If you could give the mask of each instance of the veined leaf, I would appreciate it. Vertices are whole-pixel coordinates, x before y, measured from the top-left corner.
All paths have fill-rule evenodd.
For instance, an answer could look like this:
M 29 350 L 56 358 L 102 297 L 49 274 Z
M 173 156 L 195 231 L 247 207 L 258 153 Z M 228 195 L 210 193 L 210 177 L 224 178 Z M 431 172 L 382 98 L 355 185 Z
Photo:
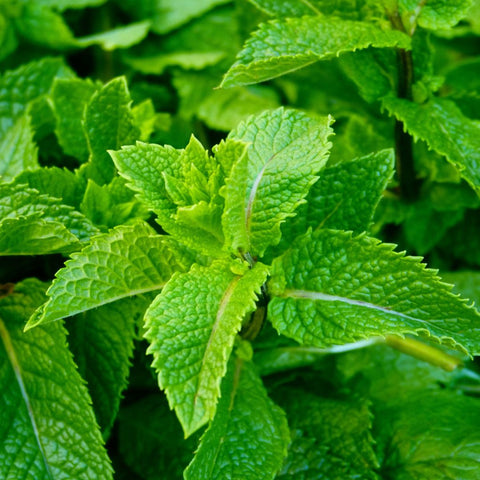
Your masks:
M 266 281 L 268 268 L 258 262 L 254 268 L 245 271 L 246 267 L 230 261 L 218 260 L 208 267 L 194 265 L 188 273 L 174 275 L 146 312 L 145 318 L 147 331 L 145 335 L 151 345 L 148 351 L 154 355 L 153 365 L 159 373 L 159 384 L 166 392 L 170 407 L 175 410 L 184 430 L 187 437 L 214 417 L 220 392 L 220 382 L 225 373 L 235 337 L 240 329 L 244 317 L 255 309 L 255 302 L 261 286 Z M 235 273 L 231 269 L 244 269 L 243 274 Z
M 97 426 L 86 388 L 77 370 L 67 346 L 65 330 L 60 323 L 44 326 L 27 333 L 22 332 L 25 321 L 36 306 L 44 300 L 44 286 L 38 280 L 27 280 L 16 286 L 15 291 L 0 300 L 0 389 L 3 393 L 0 397 L 0 470 L 5 480 L 15 480 L 20 478 L 51 479 L 58 478 L 93 479 L 112 479 L 112 469 Z
M 323 169 L 317 182 L 312 186 L 306 199 L 306 204 L 300 207 L 296 216 L 282 226 L 282 232 L 281 247 L 287 248 L 296 237 L 306 232 L 307 228 L 328 228 L 342 230 L 351 230 L 358 234 L 369 228 L 375 209 L 388 182 L 393 174 L 394 158 L 392 149 L 383 151 L 355 159 L 349 162 L 345 162 Z
M 153 230 L 145 223 L 138 223 L 134 225 L 117 227 L 106 234 L 95 236 L 89 245 L 80 252 L 73 254 L 71 260 L 67 261 L 64 268 L 57 272 L 56 278 L 47 292 L 49 300 L 36 311 L 27 324 L 29 328 L 83 312 L 125 298 L 148 292 L 161 290 L 174 271 L 186 271 L 191 261 L 175 249 L 175 242 L 171 238 L 155 234 Z
M 448 161 L 454 165 L 462 176 L 476 191 L 480 191 L 480 126 L 463 115 L 453 102 L 438 98 L 432 98 L 426 103 L 421 105 L 402 99 L 390 97 L 383 98 L 383 104 L 389 112 L 404 123 L 404 128 L 416 139 L 424 140 L 433 150 L 446 157 Z
M 318 346 L 349 343 L 365 338 L 390 334 L 403 335 L 409 333 L 424 335 L 471 355 L 477 354 L 480 350 L 480 314 L 451 291 L 451 286 L 441 282 L 434 270 L 426 269 L 418 257 L 408 257 L 392 251 L 394 246 L 363 235 L 354 238 L 350 232 L 322 229 L 300 238 L 290 250 L 274 261 L 269 290 L 274 297 L 269 304 L 268 314 L 275 328 L 281 333 L 302 343 Z
M 130 106 L 131 101 L 125 78 L 119 77 L 112 80 L 92 96 L 86 108 L 84 120 L 85 129 L 90 156 L 89 161 L 86 167 L 89 171 L 88 177 L 100 184 L 108 183 L 114 176 L 115 168 L 111 159 L 107 152 L 108 149 L 117 149 L 124 145 L 133 143 L 138 138 L 140 133 L 135 125 Z
M 97 421 L 105 438 L 109 436 L 110 429 L 118 412 L 122 392 L 126 388 L 131 358 L 133 353 L 133 343 L 136 333 L 136 322 L 144 313 L 151 299 L 147 294 L 131 298 L 127 298 L 77 315 L 67 321 L 68 341 L 80 374 L 87 383 Z
M 242 123 L 230 134 L 229 138 L 252 144 L 245 154 L 234 165 L 222 193 L 225 198 L 225 209 L 222 220 L 227 248 L 256 255 L 262 255 L 267 247 L 279 243 L 281 235 L 280 226 L 288 217 L 293 216 L 295 209 L 303 202 L 312 184 L 318 179 L 317 174 L 325 164 L 331 143 L 327 140 L 332 131 L 330 127 L 331 117 L 314 119 L 298 111 L 281 109 L 265 112 Z
M 254 370 L 253 364 L 238 358 L 230 360 L 229 371 L 222 383 L 222 393 L 215 417 L 202 438 L 199 448 L 192 462 L 184 473 L 185 480 L 209 479 L 214 480 L 222 480 L 226 478 L 247 480 L 274 479 L 288 450 L 289 437 L 288 428 L 284 412 L 269 399 L 260 379 Z
M 344 53 L 371 47 L 396 47 L 406 49 L 410 48 L 410 38 L 404 33 L 393 30 L 383 30 L 371 23 L 318 16 L 305 16 L 297 18 L 289 18 L 282 20 L 274 20 L 262 25 L 247 41 L 242 51 L 238 54 L 236 62 L 225 75 L 220 87 L 229 87 L 257 83 L 274 78 L 299 69 L 320 60 L 332 58 Z

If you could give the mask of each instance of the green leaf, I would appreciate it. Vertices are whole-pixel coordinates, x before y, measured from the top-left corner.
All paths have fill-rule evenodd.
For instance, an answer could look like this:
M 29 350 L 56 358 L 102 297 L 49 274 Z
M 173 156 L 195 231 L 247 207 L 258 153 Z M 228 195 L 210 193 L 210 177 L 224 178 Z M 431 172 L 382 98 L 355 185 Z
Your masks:
M 67 329 L 69 333 L 69 345 L 72 352 L 80 374 L 87 383 L 97 421 L 105 437 L 107 437 L 118 412 L 122 392 L 126 388 L 131 358 L 133 354 L 133 342 L 136 331 L 135 327 L 137 319 L 142 316 L 151 299 L 148 295 L 124 299 L 80 314 L 70 319 L 67 324 Z
M 0 300 L 0 389 L 3 393 L 0 397 L 0 469 L 5 479 L 36 478 L 112 479 L 112 469 L 97 426 L 87 391 L 77 370 L 67 346 L 65 330 L 60 323 L 44 326 L 27 333 L 22 332 L 25 321 L 34 309 L 44 298 L 44 287 L 39 281 L 31 279 L 17 285 L 14 292 Z
M 114 176 L 115 168 L 111 159 L 107 152 L 108 149 L 117 149 L 124 145 L 134 143 L 140 133 L 135 125 L 130 106 L 131 101 L 125 77 L 119 77 L 112 80 L 92 96 L 86 108 L 84 120 L 85 130 L 90 156 L 87 166 L 88 176 L 100 184 L 108 183 Z
M 460 294 L 464 297 L 474 301 L 477 306 L 480 305 L 480 273 L 472 271 L 463 270 L 461 271 L 442 273 L 442 278 L 453 285 L 453 291 Z
M 261 286 L 265 282 L 268 272 L 267 267 L 259 263 L 253 269 L 245 271 L 245 265 L 234 264 L 230 261 L 218 260 L 209 267 L 194 265 L 188 273 L 174 275 L 146 312 L 145 319 L 147 331 L 145 336 L 151 344 L 148 351 L 154 356 L 153 366 L 159 373 L 159 384 L 166 392 L 170 407 L 175 410 L 187 437 L 213 418 L 220 393 L 220 382 L 225 373 L 235 337 L 240 329 L 244 316 L 255 309 L 255 302 Z M 243 275 L 231 271 L 235 266 L 244 270 Z
M 327 139 L 332 132 L 330 126 L 331 117 L 313 118 L 297 111 L 281 109 L 265 112 L 242 123 L 229 135 L 230 139 L 251 143 L 246 155 L 242 156 L 234 165 L 222 194 L 225 198 L 225 209 L 222 220 L 227 248 L 238 251 L 262 256 L 268 246 L 277 244 L 280 240 L 281 234 L 280 227 L 282 222 L 293 215 L 295 210 L 304 200 L 310 187 L 317 179 L 317 173 L 326 163 L 328 151 L 331 146 Z
M 237 358 L 230 362 L 229 371 L 222 383 L 222 393 L 218 406 L 216 415 L 202 439 L 196 455 L 184 474 L 186 480 L 206 479 L 217 480 L 228 478 L 248 480 L 273 479 L 281 468 L 282 462 L 286 454 L 289 441 L 288 428 L 284 412 L 269 399 L 260 379 L 257 375 L 252 364 L 241 359 Z
M 67 261 L 64 268 L 57 272 L 56 278 L 47 292 L 49 300 L 36 311 L 27 324 L 27 328 L 61 319 L 73 315 L 125 298 L 148 292 L 161 290 L 172 274 L 176 270 L 185 271 L 189 266 L 190 260 L 178 251 L 174 241 L 167 237 L 156 235 L 150 227 L 142 222 L 131 226 L 119 226 L 108 233 L 94 237 L 89 245 L 80 252 L 73 254 L 71 260 Z
M 382 244 L 377 240 L 363 235 L 354 238 L 350 232 L 322 229 L 301 238 L 283 256 L 274 261 L 269 290 L 274 297 L 269 304 L 268 314 L 271 321 L 279 332 L 302 343 L 320 347 L 351 342 L 374 336 L 384 336 L 388 334 L 404 335 L 410 333 L 426 336 L 471 355 L 479 353 L 480 314 L 451 291 L 451 286 L 441 282 L 434 270 L 426 269 L 417 257 L 405 257 L 403 253 L 392 252 L 394 245 Z
M 15 254 L 28 255 L 50 253 L 74 249 L 80 246 L 78 242 L 87 240 L 98 231 L 83 215 L 67 205 L 63 205 L 59 199 L 46 195 L 42 195 L 36 190 L 28 188 L 24 185 L 2 184 L 0 188 L 0 248 L 1 254 Z
M 297 216 L 283 226 L 281 247 L 288 247 L 297 236 L 306 232 L 307 228 L 328 228 L 342 230 L 351 230 L 358 234 L 368 229 L 372 221 L 373 215 L 381 196 L 393 174 L 394 164 L 394 157 L 392 149 L 378 152 L 330 167 L 322 170 L 319 180 L 312 187 L 306 199 L 306 204 L 301 206 L 298 211 Z
M 147 480 L 156 480 L 160 478 L 167 480 L 177 480 L 182 478 L 182 472 L 189 463 L 196 448 L 198 440 L 195 435 L 185 441 L 182 430 L 173 412 L 171 412 L 163 395 L 149 395 L 130 405 L 121 408 L 118 420 L 118 432 L 120 453 L 130 468 Z M 148 425 L 144 420 L 148 418 Z
M 419 0 L 399 0 L 399 10 L 403 18 L 408 19 L 409 23 L 415 22 L 421 27 L 432 30 L 446 29 L 455 26 L 461 20 L 467 17 L 467 15 L 474 2 L 471 0 L 437 0 L 426 2 Z
M 0 140 L 0 178 L 4 181 L 9 181 L 24 170 L 38 168 L 38 153 L 36 144 L 33 139 L 34 133 L 32 129 L 30 118 L 28 114 L 24 114 L 16 119 L 15 123 L 6 132 Z
M 82 9 L 87 7 L 99 6 L 103 4 L 108 0 L 36 0 L 36 3 L 39 5 L 53 8 L 59 11 L 63 11 L 67 9 Z
M 262 25 L 247 41 L 242 51 L 238 54 L 236 63 L 227 72 L 221 84 L 222 88 L 256 83 L 274 78 L 301 68 L 320 60 L 332 58 L 340 54 L 370 47 L 395 47 L 407 49 L 410 47 L 410 39 L 406 34 L 393 30 L 383 30 L 371 23 L 316 16 L 306 16 L 298 18 L 288 18 L 284 20 L 275 20 Z
M 375 409 L 375 429 L 381 466 L 380 473 L 383 478 L 395 478 L 395 480 L 405 480 L 427 478 L 434 480 L 442 480 L 446 478 L 458 478 L 464 480 L 473 480 L 477 478 L 480 465 L 480 445 L 478 409 L 480 405 L 477 398 L 467 397 L 446 391 L 439 391 L 432 395 L 428 392 L 419 392 L 413 395 L 407 400 L 391 401 L 386 405 Z
M 83 162 L 88 159 L 88 146 L 86 137 L 83 127 L 83 121 L 85 109 L 89 100 L 98 88 L 92 81 L 77 78 L 67 79 L 58 78 L 54 81 L 51 97 L 53 104 L 54 112 L 56 119 L 56 124 L 55 133 L 61 146 L 65 153 L 74 157 Z
M 478 192 L 480 188 L 480 126 L 463 115 L 453 102 L 435 97 L 421 105 L 402 99 L 390 97 L 383 98 L 383 104 L 389 113 L 404 123 L 404 127 L 416 140 L 420 139 L 425 141 L 433 150 L 446 157 L 448 161 L 454 165 L 465 180 Z
M 371 433 L 371 416 L 368 403 L 354 399 L 330 398 L 323 398 L 307 391 L 291 387 L 278 390 L 274 397 L 286 411 L 293 439 L 293 444 L 282 471 L 278 478 L 283 479 L 344 478 L 349 480 L 354 478 L 373 479 L 378 478 L 374 471 L 379 465 L 373 449 L 374 442 Z

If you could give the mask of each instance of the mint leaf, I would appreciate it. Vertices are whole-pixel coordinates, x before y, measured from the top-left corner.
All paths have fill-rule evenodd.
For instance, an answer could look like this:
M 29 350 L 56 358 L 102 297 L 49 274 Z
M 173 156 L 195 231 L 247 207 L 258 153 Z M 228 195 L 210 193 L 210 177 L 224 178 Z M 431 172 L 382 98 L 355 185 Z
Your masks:
M 326 117 L 315 119 L 297 111 L 281 109 L 265 112 L 242 123 L 230 134 L 228 138 L 252 144 L 247 152 L 235 163 L 229 176 L 222 194 L 225 198 L 225 209 L 222 220 L 227 248 L 244 253 L 248 252 L 254 256 L 263 254 L 266 248 L 279 242 L 281 237 L 280 224 L 293 215 L 295 210 L 304 200 L 310 187 L 317 179 L 317 173 L 325 164 L 331 143 L 327 140 L 332 131 L 330 127 L 331 117 Z
M 66 154 L 71 155 L 83 162 L 88 159 L 88 146 L 86 137 L 83 127 L 84 114 L 88 101 L 98 89 L 97 85 L 90 81 L 76 78 L 68 79 L 57 78 L 53 85 L 51 97 L 56 121 L 55 133 L 58 139 L 60 145 Z
M 274 20 L 262 25 L 247 41 L 242 51 L 238 54 L 236 62 L 225 75 L 221 87 L 229 87 L 257 83 L 274 78 L 299 69 L 320 60 L 334 57 L 346 52 L 372 47 L 396 47 L 406 49 L 410 48 L 410 39 L 406 34 L 393 30 L 383 30 L 371 23 L 316 16 L 306 16 L 298 18 L 288 18 L 284 20 Z
M 118 412 L 122 392 L 126 388 L 131 358 L 133 354 L 133 342 L 136 331 L 136 322 L 143 314 L 151 299 L 147 294 L 133 298 L 127 298 L 77 315 L 68 321 L 67 328 L 69 335 L 69 344 L 80 374 L 87 383 L 97 421 L 105 437 L 107 437 Z
M 216 415 L 208 429 L 203 436 L 196 455 L 184 474 L 185 480 L 193 480 L 202 478 L 216 480 L 227 478 L 241 478 L 246 480 L 273 479 L 280 468 L 286 453 L 289 440 L 288 428 L 284 412 L 269 399 L 260 379 L 255 372 L 252 364 L 237 358 L 231 360 L 228 372 L 222 383 L 222 393 L 218 406 Z
M 130 105 L 131 101 L 125 78 L 119 77 L 112 80 L 92 96 L 86 107 L 84 122 L 88 146 L 90 153 L 89 161 L 86 165 L 89 177 L 101 185 L 112 180 L 115 170 L 113 163 L 107 152 L 108 149 L 117 149 L 124 145 L 133 143 L 139 135 L 139 130 L 135 127 Z
M 270 320 L 279 332 L 300 342 L 320 347 L 352 342 L 373 336 L 383 336 L 389 334 L 403 335 L 409 333 L 424 335 L 458 350 L 473 355 L 479 352 L 480 314 L 450 291 L 451 286 L 441 282 L 434 270 L 426 269 L 417 257 L 406 257 L 401 253 L 392 252 L 393 246 L 363 235 L 355 237 L 349 232 L 323 229 L 313 233 L 309 232 L 281 257 L 274 261 L 269 290 L 274 297 L 270 302 L 268 312 Z
M 478 399 L 460 395 L 446 391 L 439 391 L 432 395 L 428 392 L 419 392 L 399 401 L 392 400 L 385 405 L 379 405 L 375 410 L 375 421 L 374 428 L 378 445 L 377 449 L 381 465 L 380 472 L 383 478 L 394 478 L 400 480 L 416 478 L 428 478 L 434 480 L 449 478 L 461 478 L 467 480 L 472 480 L 476 478 L 479 466 L 480 445 L 478 412 L 479 404 Z
M 27 188 L 23 185 L 1 184 L 0 189 L 0 254 L 7 255 L 29 255 L 70 251 L 79 247 L 79 241 L 87 241 L 97 230 L 83 215 L 67 205 L 63 205 L 59 199 L 40 194 L 36 190 Z
M 94 6 L 99 6 L 105 3 L 108 0 L 36 0 L 37 4 L 42 6 L 54 8 L 59 11 L 63 11 L 67 9 L 80 9 L 85 7 Z
M 371 433 L 372 416 L 369 410 L 368 402 L 354 399 L 330 398 L 323 398 L 307 391 L 290 386 L 279 390 L 274 396 L 286 411 L 294 443 L 290 447 L 290 453 L 278 478 L 283 479 L 343 478 L 348 479 L 360 478 L 365 479 L 378 479 L 374 471 L 379 465 L 373 448 L 374 442 Z
M 80 252 L 73 254 L 71 260 L 67 261 L 64 268 L 57 272 L 56 278 L 47 292 L 49 300 L 37 310 L 28 323 L 27 328 L 46 323 L 89 310 L 124 298 L 162 289 L 174 271 L 178 270 L 183 271 L 189 267 L 189 259 L 181 256 L 180 252 L 176 250 L 174 241 L 167 237 L 156 235 L 150 227 L 142 222 L 131 226 L 119 226 L 108 233 L 94 237 L 89 245 Z
M 27 333 L 22 331 L 26 319 L 44 299 L 44 287 L 39 281 L 31 279 L 17 285 L 14 292 L 0 300 L 0 388 L 2 392 L 0 399 L 0 471 L 10 478 L 39 478 L 112 479 L 112 470 L 91 407 L 87 391 L 78 373 L 67 346 L 65 330 L 60 323 L 44 326 Z
M 424 140 L 430 148 L 443 155 L 457 168 L 462 177 L 478 192 L 480 185 L 480 176 L 478 167 L 480 163 L 480 126 L 475 122 L 465 117 L 454 103 L 448 100 L 437 98 L 433 98 L 421 105 L 402 99 L 390 97 L 383 98 L 383 104 L 390 114 L 403 122 L 406 129 L 414 138 Z
M 259 263 L 253 269 L 245 271 L 246 267 L 230 261 L 218 260 L 208 267 L 194 265 L 188 273 L 174 275 L 146 312 L 145 319 L 147 331 L 145 336 L 151 344 L 148 351 L 154 355 L 153 365 L 159 373 L 159 384 L 166 392 L 170 407 L 175 410 L 184 430 L 187 437 L 213 418 L 220 393 L 220 382 L 225 373 L 235 337 L 240 329 L 244 316 L 255 309 L 255 302 L 261 286 L 265 282 L 268 271 L 267 267 Z M 244 270 L 243 274 L 234 273 L 232 269 L 239 268 Z M 188 364 L 184 365 L 187 357 Z

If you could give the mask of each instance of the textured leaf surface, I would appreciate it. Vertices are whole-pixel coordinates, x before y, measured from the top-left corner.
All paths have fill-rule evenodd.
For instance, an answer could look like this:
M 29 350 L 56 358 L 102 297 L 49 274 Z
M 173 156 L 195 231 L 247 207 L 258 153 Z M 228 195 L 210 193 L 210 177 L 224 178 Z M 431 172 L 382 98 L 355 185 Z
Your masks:
M 415 333 L 427 336 L 472 355 L 480 351 L 480 314 L 450 291 L 451 286 L 442 283 L 433 270 L 426 269 L 417 257 L 406 257 L 401 253 L 392 252 L 393 246 L 365 236 L 353 237 L 351 233 L 326 229 L 305 235 L 282 257 L 273 262 L 272 276 L 269 286 L 270 293 L 275 296 L 269 304 L 269 316 L 277 331 L 302 343 L 318 346 L 347 343 L 377 335 Z
M 394 162 L 393 150 L 385 150 L 380 152 L 361 157 L 349 162 L 345 162 L 322 170 L 319 180 L 312 186 L 306 199 L 307 203 L 299 208 L 297 215 L 282 227 L 282 232 L 281 246 L 288 247 L 296 237 L 306 232 L 307 228 L 328 228 L 342 230 L 351 230 L 358 233 L 368 230 L 372 220 L 373 214 L 382 194 L 393 174 Z
M 4 479 L 9 480 L 28 478 L 41 480 L 66 478 L 85 479 L 112 479 L 112 472 L 95 419 L 88 394 L 67 347 L 65 331 L 61 323 L 45 326 L 23 334 L 24 323 L 33 310 L 44 300 L 44 286 L 36 280 L 27 280 L 16 286 L 16 291 L 0 300 L 0 391 L 0 470 Z
M 85 129 L 90 155 L 88 167 L 90 169 L 89 176 L 99 184 L 107 183 L 114 177 L 115 168 L 111 159 L 107 152 L 108 149 L 117 149 L 124 145 L 134 143 L 140 132 L 135 126 L 130 106 L 131 101 L 125 78 L 119 77 L 109 82 L 99 91 L 94 94 L 86 107 L 85 116 Z
M 401 32 L 392 30 L 382 30 L 371 23 L 316 16 L 306 16 L 298 18 L 288 18 L 284 20 L 277 20 L 262 24 L 246 43 L 244 49 L 238 54 L 236 63 L 227 72 L 220 86 L 225 87 L 252 84 L 271 79 L 309 65 L 317 61 L 338 56 L 342 53 L 353 51 L 369 47 L 396 47 L 409 49 L 410 45 L 410 38 Z
M 132 470 L 147 480 L 158 480 L 159 478 L 167 480 L 177 480 L 182 478 L 182 472 L 191 460 L 197 445 L 198 439 L 196 434 L 185 441 L 182 430 L 174 413 L 169 409 L 168 404 L 163 395 L 157 394 L 146 397 L 137 402 L 121 408 L 118 421 L 119 429 L 119 450 L 125 461 Z M 148 419 L 148 425 L 146 425 L 145 419 Z
M 166 392 L 170 407 L 174 408 L 187 437 L 213 418 L 220 393 L 220 382 L 225 373 L 235 337 L 240 329 L 244 316 L 254 310 L 257 296 L 268 272 L 266 267 L 260 264 L 240 275 L 233 272 L 231 263 L 219 260 L 209 267 L 193 266 L 189 273 L 174 275 L 162 292 L 154 301 L 145 315 L 147 331 L 145 335 L 150 343 L 149 352 L 154 355 L 153 365 L 159 373 L 159 384 Z
M 391 97 L 387 97 L 382 102 L 390 113 L 403 122 L 406 130 L 416 139 L 424 140 L 433 150 L 446 157 L 458 170 L 471 186 L 478 191 L 480 187 L 480 126 L 463 115 L 453 102 L 437 98 L 433 99 L 422 105 L 405 100 Z
M 23 185 L 2 184 L 0 188 L 0 239 L 0 250 L 2 254 L 40 254 L 57 252 L 79 247 L 79 240 L 84 241 L 97 232 L 96 228 L 80 213 L 69 206 L 62 204 L 59 199 L 40 194 L 36 190 L 27 188 Z
M 471 0 L 436 0 L 425 2 L 421 0 L 401 0 L 398 2 L 400 12 L 406 17 L 414 18 L 420 27 L 432 30 L 445 29 L 455 26 L 461 20 L 467 17 L 467 15 L 474 2 Z
M 292 216 L 295 210 L 303 201 L 310 187 L 317 179 L 317 173 L 326 164 L 328 150 L 331 146 L 327 139 L 332 132 L 330 128 L 331 118 L 326 117 L 315 119 L 297 111 L 281 109 L 265 112 L 242 123 L 228 137 L 251 144 L 246 155 L 242 156 L 233 167 L 224 189 L 225 209 L 222 221 L 227 245 L 235 251 L 249 252 L 253 255 L 262 255 L 267 247 L 278 243 L 281 235 L 280 226 L 283 221 Z
M 80 374 L 87 383 L 97 421 L 105 437 L 108 433 L 118 412 L 122 392 L 126 388 L 131 358 L 133 353 L 133 343 L 136 333 L 135 324 L 142 315 L 151 300 L 150 296 L 143 295 L 138 297 L 124 299 L 80 314 L 68 320 L 67 325 L 69 345 L 72 352 Z
M 434 396 L 425 391 L 414 394 L 408 400 L 398 401 L 393 400 L 386 405 L 375 409 L 375 419 L 374 428 L 378 445 L 379 458 L 381 465 L 380 472 L 383 478 L 391 478 L 397 480 L 425 479 L 442 480 L 446 478 L 458 478 L 464 480 L 473 480 L 477 478 L 480 466 L 479 403 L 478 399 L 459 395 L 446 391 L 438 391 Z
M 154 234 L 153 230 L 145 224 L 139 223 L 131 226 L 120 226 L 107 233 L 93 238 L 91 243 L 80 252 L 73 254 L 71 260 L 65 263 L 65 267 L 57 272 L 56 278 L 47 292 L 49 299 L 46 304 L 39 308 L 29 321 L 28 328 L 42 323 L 46 323 L 79 313 L 125 298 L 152 291 L 161 290 L 174 271 L 188 269 L 189 261 L 175 253 L 175 245 L 169 238 Z
M 255 372 L 252 364 L 237 358 L 230 362 L 229 371 L 222 384 L 222 393 L 215 418 L 202 438 L 199 448 L 192 462 L 184 473 L 185 480 L 207 479 L 218 480 L 227 478 L 248 480 L 273 479 L 281 467 L 289 441 L 288 428 L 284 412 L 269 399 L 260 379 Z
M 349 399 L 323 398 L 303 390 L 291 388 L 280 390 L 275 396 L 286 412 L 289 420 L 289 426 L 292 432 L 293 442 L 281 473 L 278 478 L 285 479 L 324 479 L 339 478 L 352 479 L 356 478 L 369 479 L 377 479 L 374 469 L 379 466 L 373 448 L 374 443 L 371 433 L 371 416 L 367 402 Z

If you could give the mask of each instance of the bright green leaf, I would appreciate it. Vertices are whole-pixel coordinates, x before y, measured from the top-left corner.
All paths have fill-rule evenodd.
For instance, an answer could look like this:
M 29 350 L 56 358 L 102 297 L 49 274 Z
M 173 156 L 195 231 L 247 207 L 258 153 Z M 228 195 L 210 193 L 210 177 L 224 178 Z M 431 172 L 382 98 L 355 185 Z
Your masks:
M 112 469 L 97 426 L 86 388 L 77 370 L 67 346 L 65 329 L 60 323 L 44 326 L 27 333 L 22 332 L 25 321 L 30 314 L 44 299 L 44 286 L 36 280 L 31 279 L 17 285 L 15 291 L 0 300 L 0 391 L 0 470 L 5 480 L 16 480 L 20 478 L 42 479 L 69 478 L 81 480 L 100 479 L 112 479 Z
M 272 277 L 269 283 L 269 292 L 274 296 L 269 305 L 269 318 L 279 332 L 302 343 L 321 347 L 336 344 L 343 344 L 375 336 L 415 334 L 424 335 L 458 350 L 473 355 L 480 351 L 480 314 L 451 291 L 451 286 L 441 282 L 434 270 L 426 269 L 417 257 L 405 257 L 403 253 L 393 252 L 393 245 L 381 244 L 378 240 L 362 235 L 354 238 L 350 232 L 322 229 L 300 238 L 291 249 L 273 263 Z
M 246 155 L 242 156 L 234 165 L 222 194 L 225 198 L 225 209 L 222 221 L 226 240 L 226 245 L 235 251 L 261 256 L 267 247 L 279 243 L 281 235 L 280 226 L 288 217 L 293 216 L 295 210 L 304 200 L 310 187 L 318 179 L 317 174 L 326 163 L 328 151 L 331 146 L 327 139 L 332 132 L 330 126 L 331 117 L 313 118 L 297 111 L 281 109 L 265 112 L 242 123 L 230 134 L 229 138 L 251 144 Z
M 189 265 L 189 260 L 180 254 L 176 249 L 174 241 L 167 237 L 154 234 L 153 230 L 144 223 L 139 223 L 131 226 L 119 226 L 108 233 L 94 237 L 89 245 L 80 252 L 73 254 L 71 260 L 67 261 L 64 268 L 57 272 L 56 278 L 47 292 L 49 299 L 43 306 L 38 309 L 29 321 L 28 328 L 76 314 L 125 298 L 148 292 L 161 290 L 174 271 L 184 271 Z
M 149 308 L 145 316 L 147 331 L 145 335 L 150 343 L 149 352 L 154 355 L 153 365 L 159 373 L 159 384 L 166 392 L 170 407 L 175 410 L 187 437 L 214 417 L 220 391 L 220 382 L 225 373 L 235 337 L 240 329 L 244 316 L 255 309 L 255 302 L 268 273 L 267 268 L 260 263 L 242 275 L 234 273 L 231 268 L 231 262 L 220 260 L 207 267 L 194 265 L 188 273 L 174 275 Z
M 298 18 L 289 18 L 264 24 L 247 41 L 243 50 L 238 54 L 236 62 L 225 75 L 221 87 L 228 87 L 252 84 L 271 79 L 299 69 L 320 60 L 336 57 L 343 53 L 371 47 L 395 47 L 408 49 L 410 45 L 410 40 L 408 36 L 401 32 L 393 30 L 383 30 L 371 23 L 316 16 L 305 16 Z
M 269 399 L 260 379 L 257 375 L 252 364 L 238 358 L 230 362 L 229 371 L 222 383 L 222 393 L 215 417 L 202 439 L 196 455 L 184 474 L 186 480 L 208 479 L 215 480 L 222 480 L 226 478 L 248 480 L 273 479 L 280 469 L 287 450 L 289 439 L 288 428 L 284 412 Z
M 81 9 L 87 7 L 99 6 L 105 3 L 108 0 L 36 0 L 36 4 L 47 7 L 51 7 L 59 11 L 62 11 L 68 9 Z

